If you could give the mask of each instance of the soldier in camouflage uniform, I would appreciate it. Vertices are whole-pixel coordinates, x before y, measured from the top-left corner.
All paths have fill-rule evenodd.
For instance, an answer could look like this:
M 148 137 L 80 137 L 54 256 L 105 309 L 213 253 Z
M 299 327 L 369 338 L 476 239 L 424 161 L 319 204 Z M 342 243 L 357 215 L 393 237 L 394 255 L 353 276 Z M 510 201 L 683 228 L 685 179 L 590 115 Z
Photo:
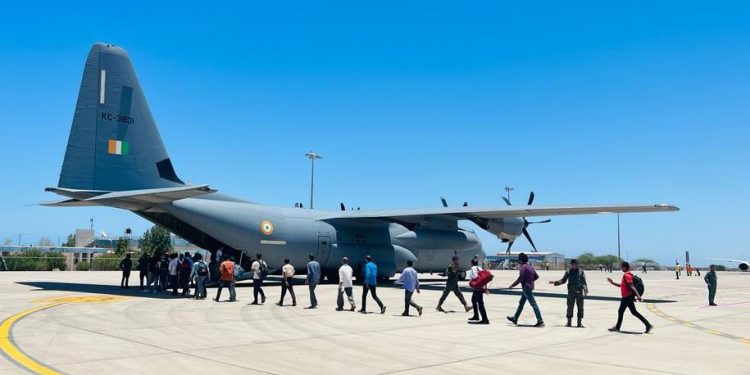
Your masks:
M 458 281 L 460 272 L 459 260 L 459 256 L 454 256 L 451 263 L 445 272 L 446 276 L 448 277 L 445 288 L 437 306 L 436 311 L 445 312 L 442 305 L 449 294 L 452 292 L 457 296 L 459 300 L 463 305 L 466 311 L 470 311 L 472 307 L 467 305 L 466 301 L 459 288 Z
M 572 326 L 571 322 L 573 315 L 574 304 L 577 305 L 577 325 L 579 328 L 583 328 L 582 321 L 584 314 L 584 299 L 588 292 L 587 284 L 584 271 L 578 267 L 578 263 L 576 259 L 573 259 L 570 263 L 570 267 L 565 273 L 562 279 L 555 281 L 550 281 L 550 284 L 557 286 L 567 283 L 568 290 L 567 301 L 567 322 L 566 327 L 570 327 Z

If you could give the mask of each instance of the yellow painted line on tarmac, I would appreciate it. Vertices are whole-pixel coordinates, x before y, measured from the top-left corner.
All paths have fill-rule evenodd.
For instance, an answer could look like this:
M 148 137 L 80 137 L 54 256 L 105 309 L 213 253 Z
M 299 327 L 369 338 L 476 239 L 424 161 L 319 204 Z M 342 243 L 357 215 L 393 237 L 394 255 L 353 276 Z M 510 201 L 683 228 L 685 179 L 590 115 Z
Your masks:
M 34 313 L 62 305 L 72 303 L 94 303 L 113 302 L 124 299 L 124 297 L 114 296 L 84 296 L 80 297 L 58 297 L 35 300 L 36 303 L 42 303 L 42 305 L 21 311 L 4 320 L 0 325 L 0 351 L 8 358 L 19 366 L 35 374 L 46 375 L 60 375 L 59 372 L 35 360 L 21 351 L 21 350 L 14 342 L 12 334 L 12 330 L 15 324 L 24 318 Z
M 650 311 L 658 316 L 668 320 L 677 322 L 687 327 L 699 330 L 709 334 L 725 338 L 734 340 L 741 343 L 750 345 L 750 339 L 733 335 L 716 330 L 711 329 L 700 326 L 690 322 L 685 321 L 675 317 L 668 315 L 664 313 L 658 309 L 655 304 L 649 303 L 647 306 Z

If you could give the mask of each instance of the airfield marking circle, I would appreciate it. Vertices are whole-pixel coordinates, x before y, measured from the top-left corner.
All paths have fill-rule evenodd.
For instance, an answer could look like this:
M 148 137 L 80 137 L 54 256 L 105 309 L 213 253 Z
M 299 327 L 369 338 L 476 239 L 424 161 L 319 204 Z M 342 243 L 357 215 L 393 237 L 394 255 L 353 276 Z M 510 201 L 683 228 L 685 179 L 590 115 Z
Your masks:
M 750 339 L 733 335 L 719 331 L 711 329 L 706 328 L 684 320 L 678 318 L 673 316 L 668 315 L 660 310 L 655 304 L 649 303 L 647 306 L 650 311 L 661 318 L 669 320 L 680 324 L 684 326 L 702 331 L 709 334 L 721 337 L 730 339 L 746 344 L 750 344 Z
M 95 296 L 71 296 L 44 298 L 32 301 L 43 305 L 24 310 L 11 316 L 0 323 L 0 352 L 12 362 L 30 372 L 35 374 L 46 375 L 60 375 L 61 373 L 37 361 L 22 351 L 15 343 L 12 332 L 15 324 L 34 313 L 67 304 L 76 303 L 106 303 L 120 301 L 126 297 L 102 295 Z

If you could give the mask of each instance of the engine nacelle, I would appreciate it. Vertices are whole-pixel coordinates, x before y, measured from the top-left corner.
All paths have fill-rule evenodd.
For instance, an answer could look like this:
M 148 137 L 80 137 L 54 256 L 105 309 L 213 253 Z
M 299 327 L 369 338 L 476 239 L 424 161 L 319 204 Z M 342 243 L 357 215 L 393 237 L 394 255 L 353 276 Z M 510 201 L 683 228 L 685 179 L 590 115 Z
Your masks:
M 493 219 L 488 221 L 484 229 L 494 234 L 503 241 L 512 241 L 514 240 L 523 233 L 524 226 L 524 222 L 522 218 L 505 218 L 501 219 Z
M 749 263 L 741 262 L 738 267 L 741 271 L 746 272 L 750 270 L 750 265 Z

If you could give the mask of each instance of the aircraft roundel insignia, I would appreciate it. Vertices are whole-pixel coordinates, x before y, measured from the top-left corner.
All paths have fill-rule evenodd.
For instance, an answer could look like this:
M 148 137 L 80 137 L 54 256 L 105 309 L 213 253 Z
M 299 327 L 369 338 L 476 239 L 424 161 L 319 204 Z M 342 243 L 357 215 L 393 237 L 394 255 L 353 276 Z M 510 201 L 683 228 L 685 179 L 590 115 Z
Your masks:
M 261 224 L 261 228 L 260 226 L 261 232 L 265 235 L 271 235 L 273 232 L 274 228 L 273 224 L 269 221 L 268 220 L 264 220 Z

